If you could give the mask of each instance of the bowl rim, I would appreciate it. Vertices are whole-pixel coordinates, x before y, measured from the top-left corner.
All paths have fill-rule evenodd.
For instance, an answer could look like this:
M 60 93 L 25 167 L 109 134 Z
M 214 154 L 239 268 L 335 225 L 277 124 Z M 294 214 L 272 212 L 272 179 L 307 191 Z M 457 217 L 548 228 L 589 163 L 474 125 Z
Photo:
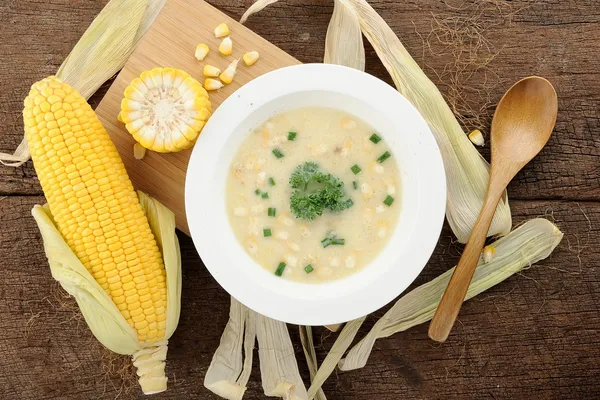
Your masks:
M 247 307 L 268 317 L 290 323 L 306 325 L 325 325 L 344 322 L 369 314 L 384 306 L 404 291 L 422 271 L 436 246 L 444 220 L 446 200 L 446 178 L 441 154 L 434 137 L 425 121 L 413 105 L 390 85 L 369 74 L 343 66 L 328 64 L 301 64 L 275 70 L 252 80 L 233 93 L 218 107 L 205 126 L 192 152 L 187 169 L 185 188 L 185 210 L 192 240 L 206 267 L 217 282 L 231 295 Z M 271 280 L 282 278 L 265 277 L 259 280 L 246 270 L 232 265 L 237 261 L 212 229 L 219 229 L 210 210 L 216 203 L 215 197 L 224 203 L 224 193 L 208 196 L 199 183 L 216 178 L 215 164 L 227 143 L 228 137 L 233 135 L 246 118 L 274 99 L 301 91 L 335 91 L 351 97 L 360 92 L 361 99 L 390 110 L 390 103 L 411 117 L 410 123 L 418 127 L 419 141 L 418 152 L 426 166 L 418 175 L 425 182 L 418 187 L 424 189 L 419 198 L 427 203 L 427 210 L 418 207 L 417 220 L 413 234 L 418 240 L 408 239 L 412 246 L 403 259 L 387 260 L 397 266 L 402 261 L 402 268 L 391 267 L 367 285 L 346 290 L 345 279 L 322 284 L 308 284 L 285 280 L 285 289 L 273 287 Z M 292 293 L 297 290 L 309 290 L 318 286 L 331 288 L 333 292 L 313 302 Z M 386 116 L 393 120 L 398 117 L 390 112 Z M 384 249 L 392 244 L 391 237 Z M 257 264 L 248 256 L 246 261 Z M 229 220 L 223 223 L 229 229 Z M 403 209 L 398 224 L 402 222 Z

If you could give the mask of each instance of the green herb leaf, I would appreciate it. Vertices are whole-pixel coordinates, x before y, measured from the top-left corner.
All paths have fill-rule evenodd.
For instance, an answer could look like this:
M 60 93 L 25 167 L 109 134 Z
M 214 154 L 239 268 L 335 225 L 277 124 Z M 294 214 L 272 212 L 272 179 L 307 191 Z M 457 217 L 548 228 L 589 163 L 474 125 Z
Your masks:
M 358 188 L 358 183 L 357 181 L 353 181 L 352 183 L 354 191 L 355 190 L 359 189 Z
M 272 236 L 272 232 L 270 228 L 267 228 L 263 229 L 263 235 L 264 237 L 268 237 Z
M 369 140 L 375 144 L 379 143 L 382 139 L 375 133 L 373 133 Z
M 286 265 L 286 263 L 282 262 L 280 262 L 275 272 L 275 275 L 281 277 L 285 269 Z
M 382 163 L 390 157 L 392 155 L 387 151 L 381 155 L 377 160 L 378 163 Z
M 276 183 L 275 182 L 274 178 L 270 177 L 269 179 L 269 183 L 271 186 L 275 186 Z
M 268 210 L 268 216 L 271 217 L 275 217 L 276 215 L 276 208 L 273 208 L 269 207 Z
M 316 163 L 312 162 L 306 162 L 297 167 L 290 177 L 290 186 L 294 190 L 290 199 L 290 209 L 297 218 L 304 219 L 311 221 L 322 215 L 324 211 L 339 212 L 344 210 L 352 206 L 353 202 L 347 198 L 344 189 L 344 184 L 339 178 L 321 171 Z
M 361 172 L 361 168 L 357 165 L 356 164 L 351 167 L 351 171 L 356 175 Z
M 391 206 L 393 204 L 394 200 L 395 199 L 391 196 L 389 195 L 385 198 L 384 202 L 387 206 Z
M 307 274 L 312 272 L 314 269 L 312 265 L 310 264 L 308 264 L 308 265 L 304 267 L 304 269 Z
M 259 189 L 257 188 L 254 193 L 257 195 L 260 195 L 261 193 Z
M 280 149 L 276 148 L 272 150 L 272 153 L 279 159 L 284 157 L 284 155 L 281 151 Z
M 269 196 L 268 192 L 263 192 L 261 195 L 262 198 L 264 199 L 268 199 L 269 197 Z
M 289 131 L 291 132 L 288 132 L 288 140 L 290 141 L 294 141 L 296 137 L 297 133 L 298 132 L 293 131 Z

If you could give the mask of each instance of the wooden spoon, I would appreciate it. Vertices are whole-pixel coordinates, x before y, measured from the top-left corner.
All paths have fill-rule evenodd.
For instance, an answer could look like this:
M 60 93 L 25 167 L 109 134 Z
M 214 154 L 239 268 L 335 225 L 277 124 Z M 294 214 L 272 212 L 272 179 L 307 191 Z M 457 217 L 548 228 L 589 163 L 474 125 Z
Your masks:
M 544 78 L 532 76 L 519 81 L 511 87 L 501 99 L 496 109 L 491 126 L 491 169 L 487 195 L 481 211 L 471 233 L 463 253 L 435 313 L 429 328 L 429 337 L 435 341 L 442 342 L 446 340 L 462 305 L 475 270 L 494 214 L 499 201 L 512 178 L 532 159 L 537 155 L 547 142 L 555 125 L 558 109 L 556 92 L 551 83 Z

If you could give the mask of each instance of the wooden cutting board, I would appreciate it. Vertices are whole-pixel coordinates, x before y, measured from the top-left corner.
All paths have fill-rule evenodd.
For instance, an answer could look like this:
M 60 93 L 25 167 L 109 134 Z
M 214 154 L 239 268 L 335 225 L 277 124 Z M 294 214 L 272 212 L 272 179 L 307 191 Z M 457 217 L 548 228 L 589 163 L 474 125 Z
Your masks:
M 120 153 L 135 188 L 144 191 L 160 201 L 175 213 L 178 228 L 189 235 L 189 231 L 185 215 L 184 198 L 185 176 L 191 149 L 177 153 L 163 154 L 148 151 L 142 160 L 136 160 L 133 156 L 134 139 L 117 119 L 124 90 L 132 80 L 142 72 L 158 66 L 179 68 L 184 70 L 203 83 L 202 70 L 206 62 L 224 70 L 228 64 L 248 51 L 255 50 L 260 53 L 260 60 L 250 68 L 240 62 L 234 81 L 229 85 L 217 91 L 209 92 L 213 111 L 230 95 L 240 87 L 251 80 L 272 70 L 300 63 L 296 59 L 202 0 L 167 0 L 162 10 L 108 91 L 96 110 L 101 121 L 107 129 Z M 230 29 L 233 42 L 233 52 L 231 56 L 225 57 L 218 53 L 218 46 L 221 40 L 214 37 L 214 27 L 223 22 L 227 23 Z M 206 43 L 211 50 L 203 62 L 197 61 L 193 54 L 198 43 Z

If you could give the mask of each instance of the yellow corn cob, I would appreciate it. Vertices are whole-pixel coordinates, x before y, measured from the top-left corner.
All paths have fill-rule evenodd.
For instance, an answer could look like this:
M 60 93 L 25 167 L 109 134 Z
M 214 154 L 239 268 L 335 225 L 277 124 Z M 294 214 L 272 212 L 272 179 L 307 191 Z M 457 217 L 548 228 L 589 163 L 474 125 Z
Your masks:
M 121 117 L 135 140 L 143 146 L 151 150 L 159 152 L 174 152 L 186 149 L 192 146 L 210 115 L 211 105 L 207 93 L 200 83 L 184 71 L 171 68 L 155 68 L 151 70 L 142 72 L 139 78 L 135 78 L 125 90 L 123 99 L 121 103 Z
M 217 77 L 221 74 L 221 70 L 218 68 L 208 64 L 207 63 L 204 67 L 203 72 L 204 76 L 207 77 Z
M 252 66 L 259 58 L 259 53 L 256 51 L 252 51 L 245 53 L 242 57 L 243 60 L 246 66 Z
M 238 60 L 234 60 L 219 76 L 219 78 L 222 82 L 226 84 L 230 84 L 232 82 L 237 70 L 237 68 Z
M 36 171 L 58 229 L 69 246 L 103 289 L 108 293 L 128 323 L 136 332 L 140 343 L 152 343 L 163 339 L 165 335 L 166 313 L 166 289 L 165 270 L 161 254 L 117 150 L 95 113 L 83 97 L 74 89 L 55 77 L 49 77 L 33 85 L 25 101 L 24 116 L 25 132 Z
M 227 56 L 231 55 L 232 53 L 233 43 L 230 37 L 225 37 L 220 44 L 218 49 L 221 54 Z
M 229 27 L 225 23 L 221 23 L 215 28 L 214 33 L 216 38 L 220 38 L 226 36 L 228 36 L 230 33 Z
M 202 43 L 197 45 L 195 52 L 195 58 L 200 61 L 204 60 L 204 58 L 208 55 L 209 51 L 209 47 L 206 44 Z

